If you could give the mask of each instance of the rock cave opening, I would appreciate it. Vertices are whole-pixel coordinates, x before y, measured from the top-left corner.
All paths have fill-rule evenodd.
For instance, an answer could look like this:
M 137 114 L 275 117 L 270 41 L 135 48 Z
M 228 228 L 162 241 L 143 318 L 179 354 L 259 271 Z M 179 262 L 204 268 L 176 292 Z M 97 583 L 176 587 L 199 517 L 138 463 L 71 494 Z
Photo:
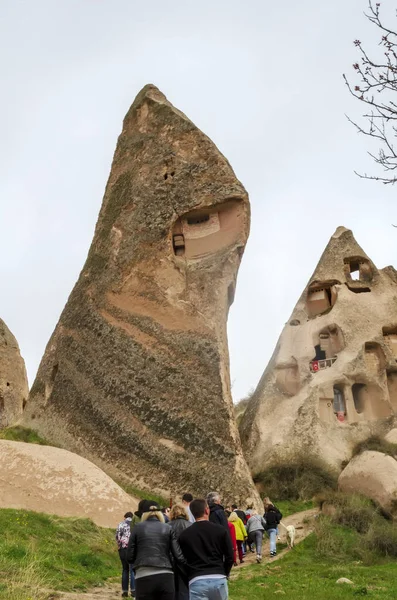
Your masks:
M 189 259 L 199 258 L 219 251 L 237 242 L 241 235 L 244 225 L 244 204 L 237 199 L 231 199 L 221 204 L 211 207 L 195 210 L 180 217 L 174 225 L 172 235 L 172 242 L 174 254 Z
M 389 327 L 383 327 L 382 332 L 385 343 L 391 354 L 394 360 L 397 361 L 397 326 L 393 326 Z
M 368 285 L 373 280 L 373 270 L 370 261 L 364 257 L 356 257 L 344 258 L 344 269 L 346 280 L 346 284 L 350 291 L 357 293 L 367 292 L 371 291 Z
M 356 412 L 359 414 L 363 413 L 365 404 L 365 399 L 367 394 L 366 391 L 366 384 L 356 383 L 352 387 L 352 391 L 354 404 Z
M 358 414 L 362 414 L 365 420 L 375 420 L 388 417 L 393 413 L 384 392 L 380 386 L 375 384 L 357 382 L 352 385 L 352 392 L 355 410 Z
M 390 402 L 394 411 L 397 412 L 397 372 L 393 371 L 387 373 L 387 384 Z
M 335 285 L 340 282 L 334 281 L 328 281 L 324 282 L 314 282 L 310 285 L 307 293 L 306 308 L 309 319 L 330 311 L 334 305 L 337 299 L 337 291 Z
M 333 411 L 338 421 L 343 422 L 345 421 L 346 413 L 346 404 L 344 394 L 343 387 L 336 384 L 333 388 L 333 395 L 334 393 L 333 402 Z
M 379 375 L 381 371 L 385 368 L 386 363 L 384 354 L 379 343 L 375 342 L 366 342 L 364 346 L 364 358 L 367 370 L 371 373 L 375 375 Z
M 315 372 L 332 366 L 337 359 L 337 354 L 345 348 L 345 344 L 342 332 L 340 328 L 335 323 L 322 329 L 315 337 L 315 342 L 314 346 L 315 352 L 315 356 L 309 364 L 311 372 Z

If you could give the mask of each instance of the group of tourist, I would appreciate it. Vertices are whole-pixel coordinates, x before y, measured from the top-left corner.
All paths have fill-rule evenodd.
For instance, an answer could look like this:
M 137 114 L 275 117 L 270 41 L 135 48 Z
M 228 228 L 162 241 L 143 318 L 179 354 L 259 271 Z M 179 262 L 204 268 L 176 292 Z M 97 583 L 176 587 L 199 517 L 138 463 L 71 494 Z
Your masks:
M 127 512 L 117 529 L 116 536 L 122 568 L 122 596 L 127 598 L 129 586 L 132 597 L 138 600 L 226 600 L 228 596 L 228 578 L 233 566 L 237 566 L 237 554 L 241 564 L 247 551 L 255 552 L 258 564 L 262 558 L 262 540 L 265 530 L 270 536 L 270 557 L 276 556 L 276 545 L 277 527 L 283 515 L 266 497 L 264 501 L 264 516 L 260 515 L 251 506 L 244 511 L 233 505 L 224 509 L 218 492 L 210 492 L 205 499 L 194 499 L 190 493 L 183 494 L 182 502 L 164 510 L 153 500 L 141 500 L 135 513 Z

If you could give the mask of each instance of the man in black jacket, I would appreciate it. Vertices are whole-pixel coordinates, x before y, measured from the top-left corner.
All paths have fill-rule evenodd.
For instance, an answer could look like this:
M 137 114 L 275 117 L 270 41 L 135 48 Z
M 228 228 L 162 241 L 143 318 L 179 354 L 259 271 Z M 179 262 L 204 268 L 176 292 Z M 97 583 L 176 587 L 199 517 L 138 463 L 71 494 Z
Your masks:
M 207 496 L 207 501 L 210 511 L 210 515 L 209 520 L 213 523 L 222 525 L 229 532 L 228 521 L 223 507 L 221 504 L 221 500 L 220 496 L 218 492 L 210 492 Z
M 210 509 L 205 499 L 196 499 L 191 503 L 190 507 L 196 522 L 182 532 L 179 538 L 180 547 L 186 560 L 189 583 L 190 600 L 211 600 L 215 598 L 222 600 L 227 600 L 228 596 L 227 578 L 231 570 L 234 560 L 232 543 L 229 531 L 220 525 L 210 522 Z

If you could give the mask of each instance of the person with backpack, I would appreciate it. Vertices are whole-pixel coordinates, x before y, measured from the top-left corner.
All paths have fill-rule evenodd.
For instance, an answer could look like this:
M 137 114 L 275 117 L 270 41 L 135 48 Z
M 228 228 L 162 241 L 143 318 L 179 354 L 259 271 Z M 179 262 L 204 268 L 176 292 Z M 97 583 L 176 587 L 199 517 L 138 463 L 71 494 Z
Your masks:
M 273 557 L 277 555 L 276 546 L 277 529 L 282 517 L 282 513 L 271 503 L 265 504 L 265 512 L 263 516 L 266 522 L 265 528 L 269 536 L 270 540 L 270 556 Z

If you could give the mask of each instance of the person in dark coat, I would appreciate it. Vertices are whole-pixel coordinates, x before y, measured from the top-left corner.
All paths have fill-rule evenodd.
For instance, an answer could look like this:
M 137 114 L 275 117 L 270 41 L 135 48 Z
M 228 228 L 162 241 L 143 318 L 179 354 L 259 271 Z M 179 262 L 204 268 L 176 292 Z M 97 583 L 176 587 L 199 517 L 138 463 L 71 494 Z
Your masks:
M 213 523 L 221 525 L 229 532 L 228 521 L 224 508 L 221 504 L 221 500 L 220 496 L 218 492 L 210 492 L 207 496 L 207 501 L 210 511 L 209 521 Z
M 278 524 L 279 524 L 282 518 L 282 513 L 271 503 L 265 505 L 265 509 L 264 518 L 266 522 L 265 529 L 269 535 L 270 541 L 270 556 L 272 557 L 276 556 L 276 540 Z
M 127 561 L 132 565 L 135 572 L 135 582 L 136 600 L 174 600 L 175 591 L 173 565 L 182 565 L 186 563 L 172 528 L 164 522 L 164 517 L 158 505 L 151 500 L 149 510 L 143 513 L 141 521 L 133 528 L 129 540 L 127 552 Z
M 176 504 L 172 506 L 169 516 L 170 520 L 168 524 L 174 531 L 177 541 L 179 541 L 179 537 L 183 531 L 193 524 L 189 520 L 189 515 L 185 506 L 181 504 Z M 175 573 L 175 600 L 189 600 L 189 590 L 181 573 L 176 568 Z

